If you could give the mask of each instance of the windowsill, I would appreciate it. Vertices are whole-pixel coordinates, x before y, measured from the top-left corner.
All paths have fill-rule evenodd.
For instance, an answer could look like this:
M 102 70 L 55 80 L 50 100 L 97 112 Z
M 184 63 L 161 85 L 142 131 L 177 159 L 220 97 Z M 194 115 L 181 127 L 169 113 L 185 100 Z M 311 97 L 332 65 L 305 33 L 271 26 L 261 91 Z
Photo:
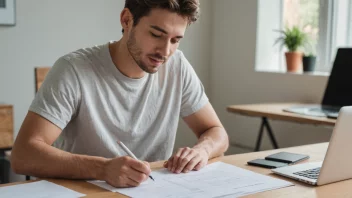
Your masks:
M 294 72 L 278 71 L 271 71 L 259 70 L 255 70 L 256 72 L 265 73 L 283 74 L 294 75 L 300 75 L 317 76 L 330 76 L 330 72 L 322 72 L 318 71 L 308 72 Z

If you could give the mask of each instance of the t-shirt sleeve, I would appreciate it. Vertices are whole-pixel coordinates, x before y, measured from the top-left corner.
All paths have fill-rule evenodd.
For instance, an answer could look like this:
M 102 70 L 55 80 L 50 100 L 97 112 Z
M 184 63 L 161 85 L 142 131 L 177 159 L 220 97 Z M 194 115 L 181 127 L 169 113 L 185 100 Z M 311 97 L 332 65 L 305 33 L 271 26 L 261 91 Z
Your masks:
M 185 117 L 197 112 L 199 110 L 203 107 L 209 102 L 202 84 L 196 73 L 191 65 L 182 53 L 181 54 L 181 64 L 182 86 L 182 92 L 181 113 L 181 117 Z
M 80 88 L 76 73 L 71 63 L 61 56 L 55 63 L 46 76 L 46 77 L 30 106 L 29 111 L 33 112 L 41 116 L 54 124 L 62 129 L 64 129 L 69 122 L 75 115 L 77 112 L 78 107 L 80 98 Z

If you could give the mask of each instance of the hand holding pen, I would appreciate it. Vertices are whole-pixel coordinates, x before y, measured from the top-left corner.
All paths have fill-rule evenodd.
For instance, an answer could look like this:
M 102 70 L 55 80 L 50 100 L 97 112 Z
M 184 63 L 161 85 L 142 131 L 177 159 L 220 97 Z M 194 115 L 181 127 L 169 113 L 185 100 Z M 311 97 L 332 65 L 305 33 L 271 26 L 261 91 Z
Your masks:
M 117 142 L 128 155 L 134 159 L 140 161 L 127 147 L 123 144 L 124 143 L 118 140 Z M 150 175 L 149 174 L 149 178 L 153 180 L 154 181 L 155 181 L 153 177 Z
M 121 157 L 117 157 L 112 159 L 107 159 L 101 167 L 100 163 L 95 164 L 97 174 L 96 178 L 100 180 L 104 180 L 109 184 L 115 187 L 134 187 L 138 186 L 143 182 L 147 180 L 151 172 L 151 170 L 148 163 L 133 159 L 132 157 L 126 156 Z

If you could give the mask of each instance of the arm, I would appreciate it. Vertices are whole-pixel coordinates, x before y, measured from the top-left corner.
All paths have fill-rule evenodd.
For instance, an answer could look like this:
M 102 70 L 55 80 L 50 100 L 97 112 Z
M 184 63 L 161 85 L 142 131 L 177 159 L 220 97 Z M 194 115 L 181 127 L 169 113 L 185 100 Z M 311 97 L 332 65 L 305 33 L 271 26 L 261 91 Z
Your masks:
M 114 186 L 122 187 L 131 186 L 137 186 L 148 178 L 150 171 L 148 165 L 141 163 L 128 157 L 121 157 L 113 159 L 108 159 L 100 157 L 89 156 L 73 154 L 60 150 L 51 146 L 62 131 L 55 125 L 33 112 L 29 112 L 24 121 L 15 142 L 11 158 L 11 164 L 12 168 L 16 173 L 36 176 L 37 177 L 50 177 L 76 179 L 93 179 L 104 180 Z
M 165 166 L 167 168 L 171 171 L 177 173 L 183 172 L 187 172 L 194 169 L 199 170 L 207 164 L 208 160 L 222 155 L 228 149 L 229 143 L 228 136 L 219 119 L 210 103 L 209 103 L 197 112 L 184 118 L 184 120 L 187 124 L 192 130 L 198 138 L 198 143 L 192 148 L 180 148 L 175 155 L 170 158 Z
M 11 164 L 14 171 L 21 174 L 32 175 L 39 177 L 54 177 L 78 179 L 86 179 L 91 178 L 98 179 L 102 179 L 104 163 L 105 165 L 107 163 L 107 159 L 96 157 L 84 156 L 71 154 L 50 146 L 60 134 L 62 130 L 58 127 L 35 113 L 29 112 L 24 121 L 15 142 L 11 158 Z

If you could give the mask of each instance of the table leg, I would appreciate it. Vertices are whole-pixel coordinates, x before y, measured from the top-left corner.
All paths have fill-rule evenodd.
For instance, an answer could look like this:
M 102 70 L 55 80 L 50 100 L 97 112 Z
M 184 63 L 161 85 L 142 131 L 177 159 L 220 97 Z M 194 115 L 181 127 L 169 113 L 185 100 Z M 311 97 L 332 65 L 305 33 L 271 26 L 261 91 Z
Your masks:
M 275 149 L 278 149 L 279 148 L 276 140 L 271 128 L 269 123 L 266 117 L 264 117 L 263 120 L 265 123 L 269 136 L 273 146 L 274 146 Z
M 266 128 L 269 135 L 269 137 L 274 148 L 277 149 L 279 148 L 277 142 L 273 133 L 270 125 L 266 117 L 262 117 L 262 121 L 261 125 L 257 139 L 256 144 L 255 151 L 259 151 L 261 143 L 264 130 L 264 128 Z
M 259 151 L 262 137 L 263 136 L 264 128 L 264 124 L 265 126 L 263 119 L 262 121 L 259 132 L 256 143 L 255 151 Z

